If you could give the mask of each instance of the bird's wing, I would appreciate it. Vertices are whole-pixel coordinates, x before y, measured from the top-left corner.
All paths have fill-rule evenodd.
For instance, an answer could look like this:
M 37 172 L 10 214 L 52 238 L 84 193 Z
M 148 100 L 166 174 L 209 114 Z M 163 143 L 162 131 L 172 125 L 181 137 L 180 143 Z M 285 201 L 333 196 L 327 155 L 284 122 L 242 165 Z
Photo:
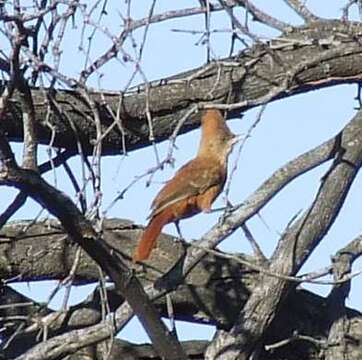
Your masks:
M 150 216 L 151 217 L 155 215 L 167 207 L 177 202 L 186 198 L 202 194 L 211 187 L 217 185 L 221 187 L 225 181 L 226 175 L 225 169 L 217 162 L 212 160 L 208 161 L 196 158 L 185 165 L 178 170 L 173 178 L 169 180 L 161 190 L 153 201 L 151 206 L 152 212 Z

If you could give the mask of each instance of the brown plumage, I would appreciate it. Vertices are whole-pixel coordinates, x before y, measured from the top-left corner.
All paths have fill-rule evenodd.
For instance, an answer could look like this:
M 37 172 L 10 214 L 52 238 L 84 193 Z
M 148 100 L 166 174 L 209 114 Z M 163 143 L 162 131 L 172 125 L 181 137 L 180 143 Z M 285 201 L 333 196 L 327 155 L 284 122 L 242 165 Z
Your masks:
M 167 182 L 152 202 L 150 220 L 138 244 L 133 256 L 133 262 L 142 261 L 147 259 L 156 243 L 157 238 L 166 224 L 173 222 L 177 222 L 181 219 L 192 216 L 202 211 L 206 212 L 210 211 L 213 202 L 223 189 L 227 174 L 227 158 L 237 138 L 228 128 L 222 115 L 219 110 L 207 110 L 203 113 L 201 122 L 202 134 L 199 149 L 196 157 L 178 170 L 173 178 Z

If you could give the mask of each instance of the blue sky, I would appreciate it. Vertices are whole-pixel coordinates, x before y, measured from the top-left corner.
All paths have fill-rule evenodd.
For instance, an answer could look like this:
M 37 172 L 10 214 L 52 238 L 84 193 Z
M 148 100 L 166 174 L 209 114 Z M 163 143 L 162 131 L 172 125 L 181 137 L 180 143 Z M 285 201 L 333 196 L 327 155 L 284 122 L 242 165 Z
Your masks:
M 238 160 L 235 150 L 230 160 L 231 166 L 237 159 L 239 167 L 232 181 L 230 200 L 236 204 L 241 202 L 279 167 L 299 154 L 319 144 L 337 133 L 351 118 L 355 112 L 356 85 L 345 85 L 312 92 L 269 104 L 260 122 L 246 143 Z M 203 30 L 204 18 L 200 15 L 150 26 L 141 66 L 148 80 L 158 79 L 202 65 L 205 61 L 205 46 L 197 44 L 200 35 L 171 31 L 175 29 Z M 278 238 L 288 222 L 298 211 L 306 209 L 316 194 L 320 180 L 327 168 L 328 164 L 301 177 L 286 188 L 256 217 L 248 223 L 253 234 L 266 254 L 271 254 Z M 360 220 L 360 200 L 362 196 L 362 179 L 360 174 L 355 182 L 337 221 L 301 271 L 315 271 L 330 264 L 330 256 L 361 233 L 362 227 Z M 155 155 L 151 149 L 141 149 L 126 156 L 105 157 L 102 161 L 103 209 L 107 208 L 119 191 L 123 190 L 135 177 L 142 174 L 155 163 Z M 127 192 L 124 200 L 118 202 L 108 211 L 107 216 L 133 219 L 136 223 L 145 224 L 150 203 L 164 181 L 174 174 L 175 169 L 170 167 L 157 173 L 150 187 L 145 188 L 145 180 L 141 180 Z M 116 90 L 123 89 L 133 71 L 133 65 L 114 61 L 100 70 L 102 78 L 91 78 L 92 87 Z M 71 76 L 78 76 L 84 60 L 83 55 L 77 50 L 79 45 L 79 29 L 69 29 L 61 63 L 61 69 Z M 192 218 L 181 223 L 183 235 L 188 239 L 197 239 L 217 221 L 219 214 L 213 213 Z M 199 136 L 199 130 L 177 138 L 177 149 L 174 153 L 177 168 L 195 155 Z M 285 21 L 300 25 L 301 21 L 282 1 L 259 1 L 253 2 Z M 329 1 L 327 6 L 320 1 L 307 1 L 307 5 L 319 15 L 329 17 L 338 17 L 345 1 Z M 198 326 L 192 324 L 177 324 L 181 339 L 209 338 L 213 331 L 212 327 Z M 27 284 L 16 287 L 37 300 L 44 301 L 55 285 L 51 281 L 44 284 Z M 211 43 L 214 59 L 227 56 L 230 44 L 228 33 L 212 34 Z M 247 242 L 241 232 L 237 232 L 221 245 L 222 250 L 235 252 L 251 252 Z M 256 118 L 258 108 L 246 113 L 243 118 L 230 121 L 230 126 L 236 134 L 245 134 Z M 138 342 L 145 341 L 146 337 L 137 321 L 132 321 L 122 333 L 123 338 Z M 358 295 L 362 290 L 361 276 L 353 280 L 348 305 L 362 311 L 362 300 Z M 17 213 L 15 218 L 30 218 L 41 210 L 34 202 L 28 201 L 26 206 Z M 119 32 L 120 17 L 118 11 L 110 11 L 105 23 L 111 31 Z M 212 14 L 212 28 L 225 29 L 230 26 L 226 14 Z M 75 194 L 60 168 L 56 173 L 58 186 L 74 198 Z M 96 36 L 90 56 L 95 57 L 104 51 L 107 39 L 102 36 Z M 82 287 L 72 290 L 72 304 L 85 297 L 91 287 Z M 2 189 L 1 211 L 11 200 L 16 192 Z M 165 0 L 158 0 L 155 13 L 166 11 L 176 3 Z M 251 24 L 251 29 L 266 37 L 274 36 L 276 32 L 270 32 L 263 26 Z M 133 6 L 132 13 L 135 18 L 147 15 L 147 6 L 140 8 Z M 330 288 L 326 286 L 303 286 L 325 296 Z M 168 142 L 157 145 L 161 158 L 167 154 Z M 197 6 L 198 1 L 177 2 L 180 7 Z M 55 308 L 62 302 L 61 292 L 51 304 Z M 144 28 L 135 33 L 136 44 L 143 35 Z M 75 159 L 69 162 L 79 170 L 79 160 Z M 166 232 L 175 233 L 174 228 L 171 224 L 165 228 Z M 224 204 L 224 199 L 221 195 L 214 207 Z M 361 269 L 362 261 L 357 261 L 353 270 Z M 41 156 L 43 160 L 48 157 L 43 146 Z M 54 174 L 49 174 L 46 179 L 54 183 Z M 17 145 L 13 147 L 19 155 L 21 146 Z M 138 75 L 134 83 L 143 81 Z M 134 51 L 128 42 L 127 51 Z M 120 2 L 111 0 L 111 6 Z M 93 195 L 88 191 L 90 200 Z M 144 4 L 152 3 L 144 0 Z M 81 177 L 80 169 L 77 175 Z

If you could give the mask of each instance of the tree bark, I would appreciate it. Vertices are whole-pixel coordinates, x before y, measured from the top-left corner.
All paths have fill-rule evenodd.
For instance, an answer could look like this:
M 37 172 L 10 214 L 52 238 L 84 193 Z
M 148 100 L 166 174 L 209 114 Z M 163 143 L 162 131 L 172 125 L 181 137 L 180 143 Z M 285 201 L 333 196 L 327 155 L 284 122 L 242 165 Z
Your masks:
M 157 142 L 167 139 L 173 132 L 177 123 L 193 104 L 215 104 L 222 108 L 230 109 L 228 117 L 232 117 L 265 102 L 283 98 L 296 94 L 334 85 L 360 82 L 362 75 L 362 51 L 359 43 L 356 39 L 362 31 L 362 26 L 358 23 L 348 23 L 336 20 L 327 20 L 311 23 L 306 26 L 295 28 L 275 39 L 267 46 L 259 43 L 237 56 L 212 63 L 190 71 L 150 83 L 146 93 L 146 85 L 141 85 L 123 94 L 116 92 L 90 93 L 89 95 L 97 107 L 104 136 L 102 143 L 102 151 L 104 155 L 115 155 L 150 145 L 149 129 L 146 118 L 146 104 L 152 116 L 154 139 Z M 97 137 L 93 111 L 89 102 L 76 90 L 55 90 L 45 94 L 41 89 L 32 89 L 36 116 L 37 134 L 40 143 L 46 144 L 76 152 L 80 143 L 85 154 L 92 154 L 94 141 Z M 23 141 L 22 112 L 20 94 L 15 94 L 11 106 L 2 122 L 2 128 L 10 141 Z M 179 132 L 183 133 L 199 127 L 200 118 L 199 114 L 192 114 Z M 114 117 L 119 109 L 119 119 Z
M 176 319 L 213 325 L 226 331 L 232 327 L 236 318 L 261 281 L 258 273 L 232 259 L 227 259 L 208 254 L 191 272 L 184 283 L 171 293 Z M 330 314 L 327 299 L 301 289 L 292 288 L 276 318 L 268 329 L 262 342 L 260 358 L 271 360 L 283 358 L 293 359 L 310 358 L 323 359 L 324 350 L 332 351 L 327 342 L 330 324 Z M 31 226 L 24 222 L 15 222 L 4 227 L 0 234 L 1 243 L 0 248 L 2 274 L 7 277 L 25 276 L 27 280 L 38 278 L 59 279 L 67 275 L 74 257 L 74 245 L 68 239 L 59 224 L 54 221 L 46 223 L 36 223 Z M 52 322 L 49 328 L 50 336 L 66 335 L 69 331 L 90 327 L 99 323 L 102 319 L 100 297 L 97 291 L 82 303 L 72 307 L 56 321 Z M 144 285 L 152 283 L 172 266 L 182 253 L 182 245 L 167 235 L 162 235 L 158 247 L 145 267 L 137 271 Z M 140 228 L 128 221 L 114 220 L 104 222 L 104 238 L 112 248 L 126 258 L 130 256 L 140 233 Z M 343 334 L 345 339 L 357 339 L 348 343 L 348 353 L 351 359 L 358 359 L 362 354 L 358 341 L 362 332 L 362 314 L 343 306 L 345 330 Z M 11 335 L 20 323 L 8 321 L 10 316 L 22 315 L 27 317 L 27 326 L 34 324 L 34 319 L 39 319 L 49 315 L 51 311 L 35 303 L 31 306 L 5 309 L 1 311 L 2 325 L 7 329 L 7 334 Z M 87 255 L 82 255 L 75 277 L 75 283 L 79 284 L 98 281 L 99 273 L 96 265 Z M 39 328 L 35 326 L 31 331 L 17 337 L 12 341 L 5 354 L 10 358 L 17 353 L 22 353 L 26 347 L 34 345 Z M 154 352 L 149 348 L 116 341 L 111 351 L 115 359 L 122 354 L 135 357 L 141 351 L 145 358 L 153 358 Z M 12 303 L 27 303 L 31 300 L 16 293 L 8 287 L 4 287 L 0 301 L 2 305 Z M 113 290 L 108 290 L 108 297 L 111 312 L 121 305 L 123 301 Z M 165 296 L 155 302 L 163 317 L 167 315 Z M 255 263 L 255 258 L 239 255 L 244 260 Z M 208 343 L 201 342 L 198 349 L 204 350 Z M 81 359 L 82 353 L 73 355 L 75 359 Z M 28 254 L 13 259 L 13 254 Z M 56 268 L 49 277 L 49 267 Z M 101 344 L 91 351 L 101 351 Z M 26 224 L 29 228 L 24 232 Z

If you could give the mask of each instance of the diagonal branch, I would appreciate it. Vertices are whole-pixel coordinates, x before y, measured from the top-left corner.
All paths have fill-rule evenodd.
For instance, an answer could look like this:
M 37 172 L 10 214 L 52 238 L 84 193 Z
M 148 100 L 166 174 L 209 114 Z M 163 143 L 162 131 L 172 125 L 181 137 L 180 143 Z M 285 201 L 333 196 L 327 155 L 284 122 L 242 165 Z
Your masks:
M 362 111 L 359 111 L 342 132 L 335 159 L 323 180 L 315 200 L 309 209 L 283 234 L 271 259 L 270 270 L 279 273 L 290 275 L 296 274 L 315 248 L 320 242 L 334 222 L 345 200 L 351 185 L 357 174 L 362 164 Z M 260 283 L 251 295 L 233 327 L 229 333 L 219 332 L 206 353 L 206 359 L 248 359 L 256 348 L 259 341 L 275 317 L 280 304 L 284 299 L 291 284 L 287 281 L 280 279 L 261 276 Z
M 26 193 L 20 192 L 15 198 L 12 203 L 8 206 L 0 216 L 0 230 L 4 226 L 9 219 L 21 208 L 26 201 L 27 197 Z M 54 158 L 42 164 L 38 167 L 39 173 L 42 174 L 63 164 L 69 158 L 77 154 L 72 151 L 66 151 L 61 152 Z
M 298 0 L 284 0 L 288 6 L 289 5 L 298 15 L 300 15 L 306 22 L 317 21 L 321 19 L 315 15 L 306 7 L 302 1 Z
M 177 339 L 168 332 L 158 313 L 145 293 L 142 286 L 134 275 L 130 273 L 129 269 L 120 258 L 112 254 L 104 242 L 97 235 L 90 224 L 73 203 L 65 194 L 51 186 L 36 173 L 31 170 L 18 168 L 11 152 L 9 155 L 9 147 L 4 137 L 0 135 L 0 158 L 6 166 L 0 173 L 0 184 L 14 187 L 27 194 L 44 207 L 52 214 L 57 217 L 72 239 L 80 245 L 108 274 L 114 282 L 118 291 L 128 302 L 139 318 L 152 340 L 157 351 L 166 358 L 185 359 L 186 357 Z M 31 358 L 28 353 L 25 358 Z M 31 352 L 36 352 L 36 347 Z
M 244 7 L 246 11 L 250 12 L 253 15 L 254 19 L 264 24 L 281 31 L 286 32 L 288 28 L 291 28 L 291 25 L 280 20 L 266 13 L 254 5 L 251 1 L 247 0 L 237 0 L 237 3 Z
M 346 351 L 346 343 L 349 340 L 345 336 L 349 323 L 348 315 L 345 309 L 345 302 L 349 294 L 351 286 L 351 281 L 349 280 L 334 285 L 327 299 L 328 319 L 328 342 L 331 344 L 336 344 L 333 349 L 327 349 L 326 356 L 326 360 L 332 360 L 339 357 L 341 358 L 345 357 Z M 362 235 L 360 235 L 346 246 L 338 251 L 332 259 L 333 265 L 333 271 L 334 279 L 338 281 L 339 280 L 347 279 L 351 273 L 352 265 L 355 260 L 362 255 Z
M 6 208 L 2 214 L 0 214 L 0 230 L 7 222 L 25 203 L 27 199 L 27 195 L 22 192 L 21 192 L 16 195 L 16 196 L 12 203 Z

